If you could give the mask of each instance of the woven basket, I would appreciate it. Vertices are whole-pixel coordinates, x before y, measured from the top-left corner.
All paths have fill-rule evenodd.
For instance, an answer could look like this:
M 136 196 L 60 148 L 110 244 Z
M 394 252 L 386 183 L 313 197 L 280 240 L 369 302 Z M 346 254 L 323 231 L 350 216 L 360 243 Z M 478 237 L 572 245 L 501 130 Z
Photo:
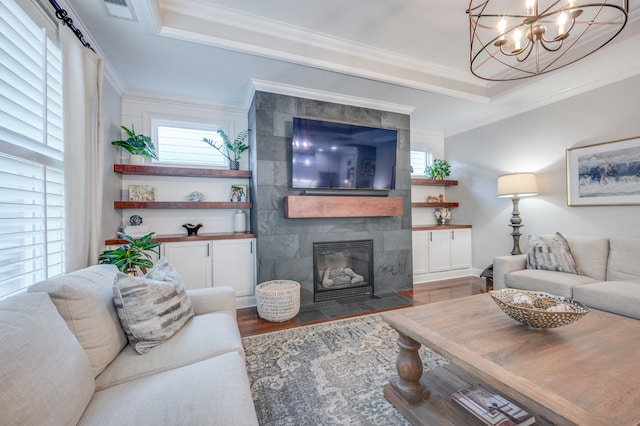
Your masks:
M 579 319 L 590 311 L 587 307 L 576 301 L 542 292 L 529 291 L 514 289 L 504 289 L 496 291 L 490 291 L 489 293 L 501 310 L 514 319 L 528 326 L 535 328 L 553 328 L 571 324 Z
M 298 282 L 289 280 L 274 280 L 261 283 L 256 288 L 257 308 L 259 316 L 267 321 L 276 322 L 282 322 L 293 318 L 298 314 L 300 306 L 300 285 Z

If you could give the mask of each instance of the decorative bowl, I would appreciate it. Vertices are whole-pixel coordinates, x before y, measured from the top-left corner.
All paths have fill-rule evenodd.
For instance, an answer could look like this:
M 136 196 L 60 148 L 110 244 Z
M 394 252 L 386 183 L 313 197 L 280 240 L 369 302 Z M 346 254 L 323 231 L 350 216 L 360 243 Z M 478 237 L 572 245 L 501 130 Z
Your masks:
M 543 292 L 530 291 L 515 289 L 503 289 L 495 291 L 489 291 L 489 293 L 500 309 L 512 318 L 532 328 L 553 328 L 571 324 L 586 315 L 590 310 L 579 302 L 573 300 Z

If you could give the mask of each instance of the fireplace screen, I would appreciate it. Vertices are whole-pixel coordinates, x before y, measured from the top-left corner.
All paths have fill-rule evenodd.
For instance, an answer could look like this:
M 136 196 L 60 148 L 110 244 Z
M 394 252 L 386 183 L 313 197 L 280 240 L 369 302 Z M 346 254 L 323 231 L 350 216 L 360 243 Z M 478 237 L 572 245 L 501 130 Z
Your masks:
M 373 293 L 373 240 L 358 240 L 354 241 L 324 242 L 313 244 L 314 276 L 314 302 L 339 298 Z

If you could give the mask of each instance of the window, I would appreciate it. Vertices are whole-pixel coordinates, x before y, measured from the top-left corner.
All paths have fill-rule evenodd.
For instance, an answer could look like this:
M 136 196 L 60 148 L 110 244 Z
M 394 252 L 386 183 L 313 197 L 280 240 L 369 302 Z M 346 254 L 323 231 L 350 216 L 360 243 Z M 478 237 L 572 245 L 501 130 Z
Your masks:
M 222 146 L 222 138 L 216 133 L 220 126 L 208 124 L 179 122 L 167 120 L 153 120 L 152 123 L 154 135 L 152 139 L 157 142 L 159 162 L 186 164 L 197 164 L 224 167 L 227 163 L 226 158 L 214 148 L 203 142 L 203 138 L 212 139 L 217 145 Z
M 64 272 L 64 196 L 62 86 L 62 66 L 60 49 L 46 35 L 45 29 L 41 28 L 14 2 L 1 2 L 0 7 L 0 95 L 3 104 L 0 112 L 0 297 L 15 292 L 36 282 Z
M 430 149 L 421 149 L 419 150 L 411 150 L 410 155 L 410 162 L 412 169 L 411 175 L 425 175 L 425 168 L 433 163 L 432 154 Z

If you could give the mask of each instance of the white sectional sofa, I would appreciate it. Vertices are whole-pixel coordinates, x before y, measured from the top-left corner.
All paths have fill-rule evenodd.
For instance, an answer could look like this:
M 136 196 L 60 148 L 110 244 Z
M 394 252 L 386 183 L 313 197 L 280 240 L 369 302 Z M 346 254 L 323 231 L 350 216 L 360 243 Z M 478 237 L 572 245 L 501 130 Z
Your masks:
M 258 425 L 245 367 L 244 353 L 235 316 L 235 296 L 231 288 L 211 288 L 187 292 L 195 313 L 169 340 L 140 355 L 128 342 L 113 304 L 113 283 L 118 271 L 113 265 L 98 265 L 38 283 L 29 292 L 0 300 L 0 379 L 3 388 L 0 394 L 0 411 L 3 425 L 243 425 Z
M 574 299 L 590 307 L 640 319 L 640 239 L 595 237 L 589 236 L 565 236 L 575 263 L 578 274 L 538 269 L 527 269 L 527 254 L 494 258 L 494 289 L 511 288 L 545 292 Z M 550 240 L 553 235 L 544 235 L 543 239 Z

